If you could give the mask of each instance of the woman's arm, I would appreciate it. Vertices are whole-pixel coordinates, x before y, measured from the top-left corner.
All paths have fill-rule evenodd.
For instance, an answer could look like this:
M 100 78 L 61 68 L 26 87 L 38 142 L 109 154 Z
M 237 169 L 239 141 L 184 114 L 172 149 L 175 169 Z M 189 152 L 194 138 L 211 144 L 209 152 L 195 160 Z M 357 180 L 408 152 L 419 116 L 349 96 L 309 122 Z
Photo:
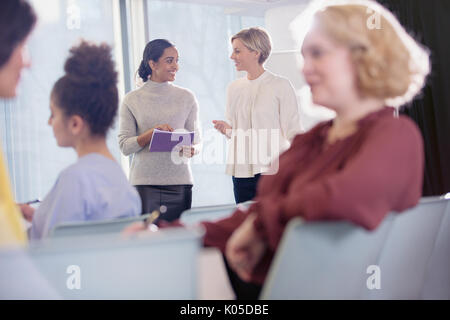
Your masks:
M 233 270 L 238 274 L 240 278 L 247 282 L 251 281 L 253 271 L 255 267 L 261 260 L 267 248 L 267 244 L 261 238 L 254 227 L 254 223 L 256 216 L 255 214 L 250 214 L 238 228 L 233 233 L 227 242 L 226 247 L 226 252 L 225 252 L 227 260 Z
M 119 118 L 119 132 L 118 136 L 120 151 L 126 156 L 130 155 L 137 152 L 141 150 L 146 144 L 142 145 L 138 142 L 137 129 L 137 122 L 134 116 L 126 103 L 123 103 L 120 109 Z M 140 143 L 143 143 L 142 138 Z M 150 132 L 145 132 L 148 134 Z M 144 138 L 147 139 L 147 137 Z
M 166 124 L 158 125 L 146 131 L 142 134 L 138 136 L 137 133 L 137 123 L 136 119 L 126 103 L 123 104 L 120 110 L 119 119 L 119 146 L 122 153 L 126 156 L 137 152 L 149 144 L 153 135 L 154 129 L 158 129 L 164 131 L 173 131 L 173 128 Z
M 191 132 L 194 132 L 194 138 L 191 142 L 192 147 L 190 148 L 190 152 L 185 151 L 185 155 L 189 157 L 199 153 L 201 149 L 202 143 L 201 129 L 201 125 L 199 117 L 199 108 L 197 100 L 194 95 L 192 95 L 191 110 L 185 122 L 185 129 Z
M 280 123 L 282 132 L 284 137 L 290 142 L 292 142 L 295 136 L 303 131 L 300 121 L 298 105 L 297 98 L 294 89 L 288 79 L 283 79 L 282 88 L 280 91 L 279 101 Z
M 232 134 L 232 124 L 233 114 L 232 107 L 233 91 L 232 86 L 233 88 L 233 83 L 232 83 L 227 87 L 226 96 L 226 104 L 225 117 L 228 122 L 220 120 L 213 120 L 214 128 L 224 135 L 229 139 L 231 138 Z

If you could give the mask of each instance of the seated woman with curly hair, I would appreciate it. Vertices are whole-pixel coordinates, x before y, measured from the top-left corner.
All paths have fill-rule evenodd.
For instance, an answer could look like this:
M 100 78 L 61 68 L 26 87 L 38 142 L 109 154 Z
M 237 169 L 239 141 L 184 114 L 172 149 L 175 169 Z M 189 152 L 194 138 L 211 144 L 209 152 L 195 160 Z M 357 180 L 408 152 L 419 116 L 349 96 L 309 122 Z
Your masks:
M 111 55 L 111 48 L 104 44 L 96 45 L 83 42 L 78 46 L 72 48 L 65 64 L 65 75 L 56 82 L 52 90 L 50 106 L 51 114 L 48 122 L 52 127 L 58 146 L 74 148 L 78 156 L 78 161 L 61 172 L 55 184 L 32 217 L 32 224 L 30 232 L 30 239 L 39 239 L 47 236 L 53 227 L 64 222 L 99 220 L 140 215 L 141 211 L 141 203 L 138 193 L 129 183 L 123 171 L 110 152 L 106 143 L 106 133 L 112 125 L 118 109 L 117 75 Z

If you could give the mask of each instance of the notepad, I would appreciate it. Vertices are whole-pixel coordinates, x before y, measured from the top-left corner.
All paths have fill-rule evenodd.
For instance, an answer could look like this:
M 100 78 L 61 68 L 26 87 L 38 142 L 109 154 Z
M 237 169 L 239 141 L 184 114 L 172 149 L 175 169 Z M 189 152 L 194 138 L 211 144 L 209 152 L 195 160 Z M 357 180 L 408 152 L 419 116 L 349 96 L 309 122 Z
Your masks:
M 178 147 L 185 146 L 190 146 L 193 144 L 194 136 L 194 132 L 174 132 L 162 131 L 154 128 L 154 130 L 152 138 L 150 142 L 149 151 L 152 152 L 171 152 L 177 145 Z

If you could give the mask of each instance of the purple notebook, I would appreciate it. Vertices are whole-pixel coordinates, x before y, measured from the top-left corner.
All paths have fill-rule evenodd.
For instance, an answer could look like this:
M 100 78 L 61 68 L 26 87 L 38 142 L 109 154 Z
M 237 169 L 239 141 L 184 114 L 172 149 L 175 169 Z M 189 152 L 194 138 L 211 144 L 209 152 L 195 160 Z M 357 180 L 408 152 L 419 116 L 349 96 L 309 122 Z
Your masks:
M 152 138 L 150 142 L 149 151 L 152 152 L 171 152 L 175 146 L 181 147 L 182 146 L 192 146 L 194 137 L 194 132 L 174 132 L 162 131 L 155 128 Z

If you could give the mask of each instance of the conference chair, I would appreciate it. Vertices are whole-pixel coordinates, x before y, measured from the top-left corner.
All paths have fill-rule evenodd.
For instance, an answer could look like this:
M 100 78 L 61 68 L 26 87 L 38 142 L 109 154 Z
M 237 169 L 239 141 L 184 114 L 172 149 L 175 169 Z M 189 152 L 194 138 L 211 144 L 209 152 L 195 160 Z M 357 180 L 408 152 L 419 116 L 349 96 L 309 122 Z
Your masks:
M 223 205 L 207 206 L 192 208 L 183 212 L 180 217 L 180 222 L 186 225 L 194 225 L 206 221 L 211 222 L 219 220 L 225 218 L 233 213 L 237 208 L 241 208 L 245 209 L 249 207 L 254 201 L 248 201 L 246 202 L 237 204 L 227 204 Z
M 389 215 L 375 231 L 371 232 L 347 222 L 311 222 L 305 223 L 299 218 L 292 219 L 287 226 L 271 266 L 261 294 L 261 299 L 357 299 L 365 288 L 368 276 L 367 271 L 368 267 L 377 263 L 377 256 L 380 254 L 392 223 L 393 217 Z
M 29 300 L 44 299 L 49 300 L 60 299 L 62 298 L 56 290 L 51 285 L 43 275 L 36 267 L 34 263 L 31 259 L 26 249 L 20 248 L 14 249 L 3 249 L 0 253 L 0 300 Z
M 448 199 L 440 197 L 423 198 L 417 206 L 402 213 L 390 213 L 376 230 L 369 231 L 348 222 L 311 222 L 305 223 L 299 218 L 293 219 L 288 225 L 276 253 L 261 295 L 261 299 L 421 299 L 425 289 L 426 297 L 443 297 L 434 290 L 433 283 L 448 279 L 449 275 L 444 276 L 449 264 L 448 237 Z M 443 294 L 448 293 L 449 288 L 447 283 L 441 285 Z M 439 275 L 431 276 L 438 269 Z
M 51 238 L 74 236 L 86 236 L 99 234 L 118 233 L 122 231 L 128 226 L 133 223 L 143 221 L 148 218 L 152 214 L 148 213 L 150 214 L 146 214 L 134 217 L 119 218 L 106 220 L 96 221 L 70 222 L 65 223 L 55 226 L 51 231 L 49 235 Z
M 443 217 L 432 254 L 426 270 L 424 283 L 422 291 L 422 299 L 437 299 L 450 300 L 450 204 L 447 204 L 446 212 Z
M 435 244 L 435 246 L 428 265 L 422 292 L 422 299 L 441 299 L 450 300 L 450 223 L 450 201 L 446 208 Z M 440 198 L 450 199 L 450 193 L 448 193 Z
M 377 290 L 364 290 L 363 299 L 421 299 L 428 266 L 434 250 L 436 249 L 436 241 L 438 237 L 449 201 L 448 199 L 437 197 L 431 197 L 429 198 L 423 198 L 417 206 L 406 211 L 400 214 L 395 214 L 395 220 L 381 254 L 378 259 L 377 263 L 381 272 L 381 288 Z M 446 255 L 448 260 L 450 251 Z M 450 269 L 446 270 L 450 273 Z
M 64 237 L 44 240 L 38 243 L 32 244 L 29 250 L 29 254 L 35 266 L 52 287 L 65 299 L 196 299 L 198 295 L 197 282 L 197 259 L 200 251 L 202 233 L 201 229 L 172 228 L 153 233 L 144 233 L 127 236 L 114 234 L 92 235 L 88 237 Z

